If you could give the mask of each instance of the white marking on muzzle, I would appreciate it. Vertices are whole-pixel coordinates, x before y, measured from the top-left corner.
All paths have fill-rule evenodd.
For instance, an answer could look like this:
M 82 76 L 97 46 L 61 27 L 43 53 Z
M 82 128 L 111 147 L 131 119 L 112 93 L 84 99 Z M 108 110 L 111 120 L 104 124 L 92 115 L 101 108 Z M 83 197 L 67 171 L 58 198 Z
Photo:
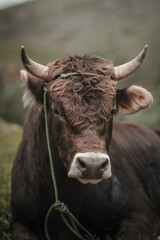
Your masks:
M 106 154 L 93 152 L 87 152 L 85 153 L 78 153 L 75 155 L 69 171 L 68 173 L 68 177 L 71 178 L 77 178 L 81 183 L 86 184 L 88 183 L 95 184 L 106 178 L 110 178 L 112 174 L 111 171 L 110 157 Z M 83 177 L 83 174 L 86 170 L 84 165 L 84 170 L 83 168 L 83 164 L 82 166 L 80 166 L 79 159 L 81 159 L 85 161 L 83 162 L 87 164 L 85 165 L 92 163 L 92 165 L 102 162 L 102 167 L 103 165 L 103 161 L 107 163 L 103 169 L 101 171 L 99 166 L 99 171 L 103 172 L 102 173 L 102 174 L 98 179 L 97 177 L 93 178 L 92 176 Z

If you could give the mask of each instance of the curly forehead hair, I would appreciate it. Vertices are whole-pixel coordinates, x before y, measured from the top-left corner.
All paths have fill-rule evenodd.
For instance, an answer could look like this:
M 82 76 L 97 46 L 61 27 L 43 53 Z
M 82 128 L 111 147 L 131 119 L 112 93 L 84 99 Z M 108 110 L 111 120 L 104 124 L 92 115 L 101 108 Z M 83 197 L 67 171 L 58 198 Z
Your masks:
M 64 58 L 56 61 L 48 65 L 50 69 L 51 79 L 56 79 L 51 83 L 50 90 L 50 95 L 57 100 L 62 104 L 68 121 L 69 121 L 73 128 L 81 129 L 90 126 L 100 125 L 108 120 L 113 103 L 113 101 L 116 95 L 116 82 L 111 79 L 113 72 L 113 66 L 112 62 L 96 56 L 86 56 L 81 57 L 77 55 L 73 57 Z M 68 73 L 70 72 L 75 72 L 80 73 L 80 75 L 74 76 L 70 76 L 66 79 L 58 78 L 62 73 Z M 88 72 L 97 73 L 101 76 L 84 76 L 83 73 Z
M 65 58 L 59 59 L 49 64 L 48 65 L 48 66 L 50 70 L 51 79 L 55 79 L 57 77 L 62 73 L 75 72 L 75 71 L 79 73 L 90 72 L 96 73 L 108 76 L 110 76 L 114 75 L 113 65 L 112 61 L 93 55 L 87 56 L 89 55 L 79 56 L 81 55 L 76 55 L 74 56 L 69 56 Z

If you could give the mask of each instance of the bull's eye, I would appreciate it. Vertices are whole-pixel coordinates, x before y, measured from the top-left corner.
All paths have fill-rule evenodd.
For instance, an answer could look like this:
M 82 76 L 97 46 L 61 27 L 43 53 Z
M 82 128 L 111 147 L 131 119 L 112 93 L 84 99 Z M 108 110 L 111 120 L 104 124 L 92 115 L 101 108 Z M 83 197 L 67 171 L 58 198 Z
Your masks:
M 60 115 L 59 111 L 56 109 L 54 109 L 54 112 L 56 115 Z
M 115 115 L 116 113 L 116 109 L 112 109 L 110 113 L 112 114 L 110 115 Z

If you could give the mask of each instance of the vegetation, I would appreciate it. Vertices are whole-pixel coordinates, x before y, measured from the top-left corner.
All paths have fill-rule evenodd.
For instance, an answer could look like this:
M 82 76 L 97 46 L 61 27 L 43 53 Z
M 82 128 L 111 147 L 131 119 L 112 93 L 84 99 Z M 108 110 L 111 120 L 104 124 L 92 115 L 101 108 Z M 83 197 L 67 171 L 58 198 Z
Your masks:
M 15 155 L 17 147 L 19 143 L 22 132 L 22 128 L 15 124 L 11 124 L 7 123 L 1 119 L 0 120 L 0 144 L 1 148 L 0 155 L 0 239 L 3 240 L 7 240 L 11 239 L 10 228 L 10 221 L 11 217 L 10 210 L 10 182 L 11 170 L 13 159 Z
M 1 104 L 0 111 L 0 116 L 10 122 L 14 122 L 13 121 L 19 124 L 22 124 L 24 120 L 26 113 L 26 109 L 23 108 L 23 104 L 21 100 L 23 95 L 24 89 L 21 82 L 17 80 L 18 81 L 5 81 L 7 82 L 2 81 L 2 83 L 0 80 L 0 100 Z

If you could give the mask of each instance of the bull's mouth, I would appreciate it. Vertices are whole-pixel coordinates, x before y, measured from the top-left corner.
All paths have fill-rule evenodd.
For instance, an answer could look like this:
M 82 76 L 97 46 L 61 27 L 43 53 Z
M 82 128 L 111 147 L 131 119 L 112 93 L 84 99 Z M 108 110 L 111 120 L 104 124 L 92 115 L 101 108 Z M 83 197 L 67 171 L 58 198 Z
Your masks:
M 90 179 L 76 178 L 83 184 L 96 184 L 102 181 L 104 179 L 100 178 L 102 179 Z

